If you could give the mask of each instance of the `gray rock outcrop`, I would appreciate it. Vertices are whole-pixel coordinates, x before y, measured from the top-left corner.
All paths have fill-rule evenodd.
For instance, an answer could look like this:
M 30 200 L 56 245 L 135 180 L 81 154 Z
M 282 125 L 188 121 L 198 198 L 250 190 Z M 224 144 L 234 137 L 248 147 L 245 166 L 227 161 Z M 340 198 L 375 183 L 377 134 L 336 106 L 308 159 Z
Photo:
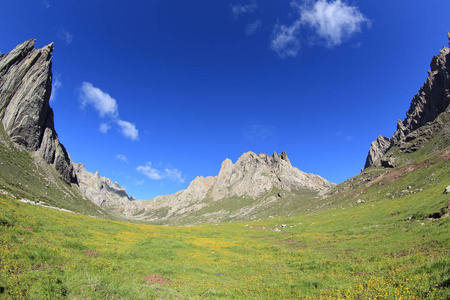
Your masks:
M 35 40 L 31 39 L 19 45 L 9 53 L 0 57 L 0 117 L 4 128 L 7 134 L 16 145 L 30 152 L 39 151 L 47 163 L 54 166 L 56 170 L 66 182 L 76 183 L 76 178 L 69 155 L 59 140 L 54 128 L 53 111 L 49 105 L 52 82 L 51 62 L 53 47 L 52 43 L 40 49 L 34 49 Z
M 135 199 L 130 197 L 127 194 L 124 188 L 120 187 L 117 182 L 113 182 L 108 178 L 99 176 L 98 172 L 94 173 L 88 172 L 81 163 L 74 163 L 74 169 L 78 180 L 78 184 L 80 189 L 86 197 L 96 205 L 111 208 L 122 208 L 132 201 Z
M 264 196 L 275 188 L 289 192 L 304 189 L 320 192 L 325 192 L 336 185 L 317 175 L 304 173 L 291 165 L 286 152 L 270 155 L 260 153 L 246 152 L 238 159 L 234 165 L 230 159 L 223 160 L 219 174 L 215 177 L 197 177 L 190 184 L 188 188 L 173 195 L 161 196 L 149 200 L 133 202 L 133 206 L 128 206 L 128 214 L 132 214 L 138 211 L 154 211 L 168 208 L 163 218 L 168 218 L 190 212 L 197 211 L 215 202 L 234 197 L 241 197 L 253 199 Z M 285 197 L 285 193 L 279 193 Z
M 267 193 L 274 188 L 290 191 L 300 188 L 306 188 L 312 190 L 321 191 L 335 186 L 318 175 L 305 173 L 292 166 L 285 151 L 280 154 L 275 153 L 271 156 L 263 153 L 257 154 L 250 152 L 246 152 L 240 157 L 234 165 L 229 159 L 225 160 L 213 186 L 212 197 L 214 201 L 225 198 L 235 196 L 242 196 L 246 195 L 255 198 L 259 197 Z
M 39 50 L 34 47 L 35 40 L 31 39 L 19 45 L 6 55 L 0 55 L 0 118 L 6 133 L 18 148 L 40 155 L 46 163 L 53 166 L 65 182 L 77 184 L 86 198 L 99 206 L 119 208 L 134 200 L 134 198 L 129 198 L 124 188 L 120 187 L 117 182 L 112 183 L 110 179 L 88 172 L 82 164 L 74 164 L 64 146 L 60 143 L 55 129 L 53 111 L 49 104 L 52 82 L 51 62 L 53 47 L 53 42 Z
M 417 94 L 413 98 L 409 109 L 406 114 L 406 118 L 403 121 L 397 120 L 397 128 L 393 135 L 390 139 L 379 136 L 376 141 L 372 143 L 366 160 L 365 168 L 379 164 L 383 156 L 394 146 L 399 146 L 401 152 L 410 153 L 422 148 L 433 136 L 437 132 L 443 128 L 445 124 L 437 119 L 440 114 L 447 113 L 450 101 L 450 42 L 448 47 L 443 47 L 440 51 L 439 55 L 434 56 L 430 64 L 431 71 L 428 72 L 428 78 Z M 450 41 L 450 33 L 448 37 Z
M 370 166 L 384 155 L 390 147 L 391 146 L 391 142 L 389 138 L 379 135 L 377 138 L 371 145 L 368 156 L 367 156 L 365 165 L 364 169 Z

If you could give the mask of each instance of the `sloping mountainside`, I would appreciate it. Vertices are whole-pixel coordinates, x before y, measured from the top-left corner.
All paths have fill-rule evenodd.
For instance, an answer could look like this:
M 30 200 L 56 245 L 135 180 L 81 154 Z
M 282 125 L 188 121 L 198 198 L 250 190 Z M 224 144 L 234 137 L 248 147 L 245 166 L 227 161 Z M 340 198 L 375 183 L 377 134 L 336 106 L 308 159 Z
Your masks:
M 439 133 L 438 140 L 433 149 L 429 150 L 435 152 L 446 148 L 449 144 L 449 138 L 450 126 L 449 122 L 450 84 L 450 47 L 443 47 L 440 51 L 439 55 L 434 56 L 430 64 L 431 71 L 428 72 L 428 78 L 417 94 L 413 98 L 409 109 L 403 122 L 398 120 L 396 130 L 391 138 L 380 136 L 372 143 L 365 164 L 365 168 L 372 166 L 380 166 L 391 168 L 405 162 L 401 155 L 395 155 L 398 153 L 413 153 L 424 147 Z M 396 151 L 390 151 L 393 147 L 397 147 Z
M 211 222 L 217 222 L 227 220 L 240 220 L 274 216 L 298 210 L 312 202 L 335 185 L 317 175 L 304 173 L 291 165 L 286 152 L 279 154 L 274 152 L 272 156 L 260 153 L 247 152 L 240 157 L 234 165 L 231 160 L 227 159 L 223 162 L 219 174 L 215 177 L 198 177 L 191 182 L 188 188 L 173 195 L 161 196 L 149 200 L 130 203 L 124 213 L 135 218 L 149 221 L 168 222 L 178 224 L 186 223 Z
M 31 198 L 55 206 L 73 211 L 95 215 L 112 217 L 110 213 L 91 204 L 86 205 L 87 199 L 99 206 L 113 202 L 109 207 L 116 207 L 122 203 L 134 200 L 128 196 L 124 190 L 110 180 L 86 171 L 82 164 L 74 164 L 64 146 L 60 143 L 54 126 L 53 111 L 49 104 L 52 82 L 51 62 L 53 47 L 53 43 L 46 46 L 41 49 L 35 49 L 34 44 L 35 40 L 28 40 L 18 46 L 8 54 L 0 56 L 0 125 L 2 134 L 0 138 L 2 184 L 0 188 L 18 198 L 23 197 Z
M 376 199 L 386 199 L 394 201 L 399 208 L 398 214 L 410 212 L 409 218 L 434 218 L 438 219 L 449 215 L 450 205 L 450 199 L 446 191 L 450 190 L 450 47 L 443 47 L 438 55 L 434 56 L 431 61 L 427 79 L 419 91 L 413 98 L 405 119 L 397 122 L 397 128 L 391 138 L 380 136 L 372 143 L 366 160 L 365 169 L 358 175 L 342 183 L 331 190 L 318 208 L 342 207 L 374 201 Z M 421 199 L 413 210 L 409 208 L 403 211 L 397 199 L 401 202 L 417 197 Z
M 174 195 L 162 196 L 146 201 L 135 201 L 134 197 L 129 197 L 124 189 L 109 179 L 87 171 L 82 163 L 73 163 L 68 153 L 59 140 L 54 127 L 53 112 L 49 104 L 52 77 L 51 63 L 53 43 L 38 50 L 34 48 L 34 40 L 28 40 L 7 54 L 0 57 L 0 110 L 1 124 L 4 129 L 3 143 L 5 155 L 12 157 L 19 152 L 23 157 L 30 156 L 29 161 L 49 170 L 43 172 L 41 182 L 51 181 L 58 184 L 57 190 L 70 190 L 77 195 L 71 198 L 72 206 L 65 197 L 55 197 L 44 201 L 52 205 L 82 213 L 83 202 L 87 199 L 100 208 L 90 212 L 94 215 L 108 216 L 114 214 L 131 219 L 178 224 L 212 221 L 253 219 L 295 211 L 309 204 L 335 185 L 316 175 L 306 174 L 291 165 L 286 153 L 269 155 L 247 152 L 234 164 L 228 159 L 224 161 L 218 177 L 196 178 L 185 191 L 181 191 Z M 19 197 L 14 186 L 17 181 L 28 188 L 31 184 L 19 175 L 34 172 L 30 171 L 16 171 L 18 176 L 10 179 L 3 189 Z M 38 185 L 28 190 L 39 190 Z

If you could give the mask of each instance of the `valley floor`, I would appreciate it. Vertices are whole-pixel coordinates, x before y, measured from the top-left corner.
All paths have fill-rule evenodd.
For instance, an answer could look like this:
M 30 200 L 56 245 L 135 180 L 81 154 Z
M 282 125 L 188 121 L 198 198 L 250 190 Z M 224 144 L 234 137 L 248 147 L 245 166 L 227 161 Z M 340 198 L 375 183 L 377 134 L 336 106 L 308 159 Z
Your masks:
M 450 200 L 448 195 L 442 195 L 448 175 L 441 182 L 420 193 L 396 198 L 382 197 L 358 205 L 336 206 L 321 211 L 304 213 L 294 217 L 272 218 L 264 221 L 209 224 L 194 226 L 175 227 L 119 222 L 49 209 L 20 202 L 5 195 L 0 195 L 0 298 L 11 299 L 268 299 L 448 299 L 450 295 L 450 218 L 441 215 L 435 218 L 420 217 L 418 211 L 439 208 Z M 422 208 L 424 196 L 434 204 Z

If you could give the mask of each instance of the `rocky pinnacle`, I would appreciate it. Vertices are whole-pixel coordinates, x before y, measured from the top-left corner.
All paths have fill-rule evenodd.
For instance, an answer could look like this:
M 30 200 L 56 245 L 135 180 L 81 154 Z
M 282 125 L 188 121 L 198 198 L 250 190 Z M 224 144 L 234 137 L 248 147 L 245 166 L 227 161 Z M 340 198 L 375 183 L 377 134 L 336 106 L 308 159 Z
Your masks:
M 51 61 L 53 48 L 53 42 L 39 50 L 34 48 L 35 39 L 31 39 L 19 45 L 8 54 L 0 56 L 0 117 L 6 133 L 15 144 L 30 152 L 38 151 L 47 163 L 54 166 L 65 182 L 76 183 L 76 178 L 70 158 L 64 147 L 59 141 L 54 126 L 53 111 L 49 105 L 52 83 Z
M 406 152 L 411 152 L 415 151 L 421 147 L 421 145 L 414 145 L 408 148 L 402 145 L 413 139 L 416 139 L 418 134 L 416 132 L 420 128 L 435 121 L 440 114 L 446 111 L 449 106 L 450 98 L 450 42 L 448 47 L 443 47 L 438 55 L 434 56 L 431 61 L 427 79 L 419 91 L 413 98 L 409 109 L 406 114 L 406 118 L 402 121 L 398 120 L 396 130 L 391 138 L 379 136 L 371 145 L 366 161 L 365 168 L 369 167 L 376 163 L 391 148 L 395 145 L 397 145 Z M 426 132 L 429 137 L 434 133 Z M 447 34 L 450 41 L 450 33 Z

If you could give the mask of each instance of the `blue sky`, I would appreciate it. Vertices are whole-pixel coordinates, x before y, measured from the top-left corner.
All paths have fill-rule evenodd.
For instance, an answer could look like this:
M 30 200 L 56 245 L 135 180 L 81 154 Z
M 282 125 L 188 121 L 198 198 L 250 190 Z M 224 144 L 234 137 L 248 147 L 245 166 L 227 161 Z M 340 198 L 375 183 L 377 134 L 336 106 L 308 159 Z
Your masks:
M 432 56 L 438 54 L 440 48 L 447 45 L 447 32 L 450 28 L 450 1 L 358 1 L 330 0 L 298 1 L 226 0 L 166 1 L 4 0 L 0 13 L 0 52 L 6 53 L 25 40 L 35 38 L 39 48 L 54 41 L 52 106 L 55 112 L 55 126 L 60 139 L 75 162 L 82 162 L 88 171 L 99 173 L 126 187 L 128 193 L 139 199 L 147 199 L 185 189 L 196 176 L 216 176 L 225 157 L 236 161 L 242 153 L 249 151 L 268 153 L 286 151 L 293 165 L 305 172 L 318 174 L 333 182 L 339 183 L 359 173 L 364 164 L 371 142 L 380 134 L 390 137 L 396 128 L 396 119 L 403 119 L 413 97 L 425 80 Z

